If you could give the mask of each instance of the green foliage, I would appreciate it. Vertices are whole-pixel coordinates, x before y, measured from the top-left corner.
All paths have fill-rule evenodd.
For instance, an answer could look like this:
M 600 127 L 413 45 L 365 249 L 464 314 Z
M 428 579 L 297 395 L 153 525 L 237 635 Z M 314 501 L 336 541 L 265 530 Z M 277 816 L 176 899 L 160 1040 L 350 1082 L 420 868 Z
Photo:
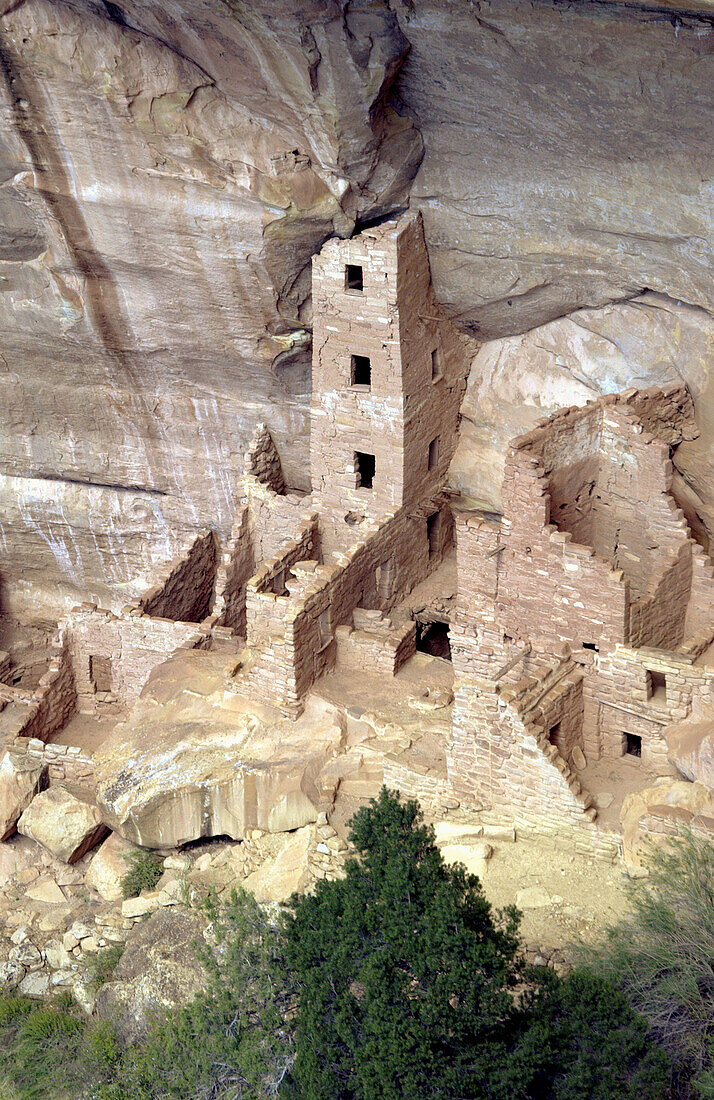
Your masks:
M 649 878 L 637 880 L 630 887 L 631 914 L 611 930 L 604 949 L 586 956 L 590 966 L 611 980 L 647 1020 L 653 1036 L 671 1056 L 681 1095 L 714 1096 L 714 845 L 687 830 L 660 848 L 652 848 L 649 855 Z
M 514 1097 L 547 1097 L 556 1100 L 662 1100 L 668 1095 L 669 1063 L 666 1055 L 652 1044 L 647 1035 L 647 1022 L 634 1012 L 626 998 L 603 979 L 585 970 L 574 971 L 562 980 L 546 969 L 533 975 L 534 987 L 527 997 L 524 1009 L 523 1030 L 512 1051 L 501 1083 L 506 1095 Z
M 313 895 L 294 899 L 286 926 L 287 954 L 301 988 L 296 1024 L 296 1060 L 283 1092 L 301 1100 L 470 1100 L 665 1100 L 667 1060 L 650 1046 L 644 1024 L 607 982 L 582 973 L 563 980 L 547 970 L 525 972 L 520 959 L 516 910 L 494 913 L 484 897 L 479 881 L 460 867 L 445 866 L 415 802 L 404 803 L 385 790 L 353 818 L 351 838 L 360 858 L 348 861 L 344 880 L 319 883 Z
M 98 952 L 90 958 L 88 966 L 93 984 L 97 989 L 112 978 L 115 969 L 122 957 L 125 947 L 124 943 L 115 943 Z
M 144 890 L 151 890 L 155 887 L 163 872 L 163 860 L 152 852 L 147 850 L 139 850 L 124 857 L 129 869 L 121 881 L 123 895 L 125 899 L 137 896 Z
M 85 1024 L 74 1008 L 70 1008 L 65 997 L 48 1002 L 40 1002 L 13 996 L 0 996 L 0 1024 L 2 1031 L 0 1046 L 0 1077 L 9 1083 L 19 1100 L 42 1100 L 72 1095 L 71 1087 L 85 1031 Z
M 314 895 L 295 899 L 287 928 L 288 957 L 300 984 L 296 1059 L 291 1084 L 292 1094 L 314 1100 L 345 1098 L 464 1097 L 481 1096 L 497 1064 L 506 1057 L 508 1026 L 515 1014 L 510 991 L 519 978 L 517 916 L 513 908 L 495 915 L 484 897 L 479 880 L 460 867 L 446 867 L 434 843 L 433 829 L 422 824 L 416 802 L 403 803 L 383 789 L 378 799 L 356 813 L 350 837 L 361 858 L 348 860 L 343 880 L 318 882 Z
M 206 904 L 216 942 L 215 951 L 204 945 L 196 948 L 207 973 L 206 991 L 182 1009 L 157 1021 L 143 1049 L 136 1053 L 136 1090 L 128 1096 L 165 1097 L 211 1096 L 212 1100 L 273 1096 L 292 1059 L 290 1029 L 286 1022 L 292 1008 L 294 998 L 284 963 L 281 932 L 249 894 L 242 890 L 234 891 L 228 904 L 220 908 L 211 898 Z

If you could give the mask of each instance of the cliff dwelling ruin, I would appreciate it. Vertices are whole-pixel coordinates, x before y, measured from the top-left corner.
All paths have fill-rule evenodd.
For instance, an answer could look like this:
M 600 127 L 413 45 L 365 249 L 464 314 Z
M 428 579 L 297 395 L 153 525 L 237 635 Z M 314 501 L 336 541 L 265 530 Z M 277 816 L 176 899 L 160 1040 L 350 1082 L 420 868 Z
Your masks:
M 0 728 L 4 744 L 3 836 L 8 837 L 41 781 L 79 784 L 97 801 L 105 824 L 143 846 L 166 847 L 201 837 L 298 828 L 337 806 L 338 818 L 384 783 L 416 797 L 434 814 L 456 808 L 477 820 L 506 822 L 603 859 L 614 859 L 622 842 L 622 801 L 679 774 L 672 761 L 672 738 L 712 713 L 714 682 L 714 569 L 672 496 L 672 452 L 695 433 L 693 401 L 684 385 L 621 393 L 558 412 L 510 443 L 505 468 L 502 517 L 484 513 L 448 486 L 469 362 L 463 337 L 443 313 L 433 292 L 420 216 L 411 212 L 346 240 L 330 239 L 313 261 L 314 332 L 309 494 L 288 491 L 278 450 L 267 427 L 259 424 L 245 458 L 242 499 L 229 540 L 222 546 L 213 530 L 203 531 L 154 577 L 139 600 L 116 612 L 86 603 L 67 616 L 52 638 L 16 625 L 0 661 Z M 674 805 L 655 807 L 642 819 L 651 831 L 670 831 L 693 814 Z

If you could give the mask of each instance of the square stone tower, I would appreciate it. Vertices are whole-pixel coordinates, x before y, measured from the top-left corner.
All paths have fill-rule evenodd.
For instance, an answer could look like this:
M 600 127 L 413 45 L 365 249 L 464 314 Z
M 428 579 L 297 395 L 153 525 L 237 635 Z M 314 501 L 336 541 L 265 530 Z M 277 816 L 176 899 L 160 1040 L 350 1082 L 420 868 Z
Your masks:
M 412 507 L 434 494 L 444 482 L 457 441 L 459 408 L 467 370 L 462 338 L 440 310 L 431 286 L 430 272 L 420 213 L 411 213 L 366 230 L 352 240 L 329 240 L 313 261 L 313 301 L 314 321 L 311 426 L 311 472 L 315 504 L 337 530 L 346 523 L 345 540 L 363 518 L 375 520 L 404 506 Z

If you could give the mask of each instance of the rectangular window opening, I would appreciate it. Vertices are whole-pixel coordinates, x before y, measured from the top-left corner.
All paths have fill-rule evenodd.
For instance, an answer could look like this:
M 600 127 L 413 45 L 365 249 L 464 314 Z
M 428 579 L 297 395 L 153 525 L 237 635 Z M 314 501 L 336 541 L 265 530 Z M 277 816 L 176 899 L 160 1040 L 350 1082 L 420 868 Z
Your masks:
M 635 757 L 640 758 L 642 754 L 642 737 L 629 733 L 625 733 L 625 754 Z
M 351 355 L 350 385 L 355 386 L 362 386 L 371 387 L 371 361 L 368 356 L 360 355 Z
M 548 734 L 548 739 L 550 743 L 560 751 L 560 741 L 561 723 L 557 722 L 550 727 Z
M 583 649 L 592 651 L 599 654 L 599 647 L 597 644 L 590 642 L 583 642 L 582 647 Z
M 647 675 L 647 697 L 655 703 L 666 704 L 666 675 L 660 672 L 648 670 Z
M 90 656 L 89 660 L 90 678 L 93 684 L 95 693 L 108 692 L 112 691 L 112 665 L 110 657 L 94 656 Z
M 345 289 L 350 291 L 363 292 L 363 269 L 362 265 L 351 264 L 347 264 L 345 270 Z
M 375 470 L 375 455 L 361 452 L 355 452 L 354 456 L 357 479 L 357 487 L 368 489 L 372 489 Z
M 428 450 L 428 470 L 432 470 L 437 467 L 439 459 L 439 438 L 437 437 L 430 442 Z
M 443 375 L 443 363 L 441 350 L 437 348 L 431 351 L 431 373 L 432 381 L 438 381 Z
M 440 547 L 440 528 L 441 512 L 435 512 L 427 518 L 427 537 L 428 541 L 429 555 L 432 556 L 437 553 Z

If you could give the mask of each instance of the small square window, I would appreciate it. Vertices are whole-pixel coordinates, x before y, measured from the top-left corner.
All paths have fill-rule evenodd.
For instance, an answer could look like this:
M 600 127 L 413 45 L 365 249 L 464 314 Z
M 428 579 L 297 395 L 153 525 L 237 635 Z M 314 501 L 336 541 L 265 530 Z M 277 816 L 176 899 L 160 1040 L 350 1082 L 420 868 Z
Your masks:
M 363 292 L 363 268 L 361 265 L 347 264 L 345 270 L 345 289 L 350 291 Z
M 666 704 L 666 675 L 659 672 L 648 670 L 647 675 L 647 698 L 656 702 Z
M 642 737 L 628 733 L 625 733 L 625 754 L 640 758 L 642 754 Z
M 368 489 L 372 489 L 375 470 L 375 455 L 361 452 L 355 452 L 355 467 L 357 478 L 357 487 Z
M 371 387 L 371 361 L 368 356 L 360 355 L 351 355 L 350 385 L 355 386 L 360 386 Z
M 431 351 L 431 373 L 432 381 L 438 381 L 443 375 L 443 363 L 441 350 L 437 348 Z
M 439 438 L 437 437 L 430 442 L 428 450 L 428 470 L 434 470 L 438 464 L 439 458 Z

